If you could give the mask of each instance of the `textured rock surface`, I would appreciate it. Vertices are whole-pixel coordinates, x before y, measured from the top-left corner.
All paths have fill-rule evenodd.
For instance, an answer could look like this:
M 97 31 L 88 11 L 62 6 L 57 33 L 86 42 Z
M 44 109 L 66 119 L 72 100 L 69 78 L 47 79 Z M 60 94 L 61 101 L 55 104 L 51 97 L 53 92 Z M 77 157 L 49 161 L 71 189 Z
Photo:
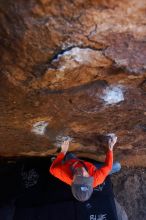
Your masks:
M 145 185 L 146 177 L 146 169 L 142 168 L 144 169 L 139 168 L 137 169 L 126 168 L 123 168 L 122 172 L 113 176 L 113 180 L 114 186 L 115 195 L 117 199 L 125 210 L 128 216 L 128 219 L 131 220 L 144 220 L 146 217 L 146 211 L 145 207 L 146 199 L 146 183 Z
M 0 96 L 0 156 L 6 156 L 29 155 L 45 155 L 56 152 L 55 146 L 59 145 L 65 136 L 70 136 L 73 140 L 72 149 L 89 154 L 102 153 L 102 149 L 99 149 L 99 143 L 95 134 L 101 134 L 114 133 L 119 137 L 119 141 L 115 150 L 115 156 L 124 164 L 140 166 L 146 166 L 146 149 L 145 144 L 146 138 L 145 134 L 146 130 L 146 38 L 146 19 L 145 15 L 146 5 L 145 0 L 118 1 L 110 0 L 97 1 L 93 0 L 85 0 L 71 1 L 65 0 L 58 1 L 43 0 L 15 1 L 9 0 L 0 2 L 0 3 L 0 49 L 1 53 Z

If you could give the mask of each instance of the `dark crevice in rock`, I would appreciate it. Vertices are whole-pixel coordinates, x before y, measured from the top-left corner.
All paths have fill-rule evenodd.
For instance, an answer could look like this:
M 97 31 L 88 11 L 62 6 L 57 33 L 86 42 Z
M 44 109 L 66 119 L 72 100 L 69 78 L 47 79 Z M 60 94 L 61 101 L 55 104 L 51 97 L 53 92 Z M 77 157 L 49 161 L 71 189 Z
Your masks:
M 100 87 L 106 86 L 109 84 L 104 80 L 98 80 L 85 84 L 78 86 L 77 86 L 70 88 L 62 90 L 53 90 L 45 88 L 44 90 L 44 88 L 42 89 L 34 90 L 34 92 L 40 94 L 44 95 L 51 94 L 57 94 L 70 93 L 74 94 L 79 92 L 80 91 L 86 90 L 93 87 L 94 85 L 98 85 Z
M 127 73 L 126 69 L 121 67 L 117 67 L 114 62 L 112 62 L 112 66 L 109 68 L 108 69 L 108 74 L 111 75 L 109 74 L 113 75 L 117 75 L 121 73 L 122 72 L 123 73 Z
M 145 95 L 146 93 L 146 79 L 140 83 L 139 87 Z
M 129 70 L 127 70 L 127 68 L 123 66 L 119 66 L 117 65 L 116 61 L 111 59 L 112 62 L 112 68 L 109 70 L 110 72 L 113 71 L 113 73 L 116 72 L 117 75 L 119 72 L 121 72 L 121 71 L 125 73 L 128 73 L 128 72 L 131 73 Z M 105 54 L 104 55 L 107 59 L 110 59 L 108 56 L 106 56 Z M 115 69 L 116 71 L 114 71 Z M 132 73 L 133 73 L 133 72 Z
M 53 62 L 53 61 L 58 59 L 59 55 L 62 55 L 66 52 L 71 50 L 72 49 L 78 47 L 76 48 L 85 49 L 90 49 L 96 51 L 103 51 L 103 49 L 98 49 L 93 47 L 89 45 L 89 46 L 74 45 L 70 47 L 67 47 L 69 48 L 59 50 L 55 55 L 51 58 L 49 63 Z
M 73 104 L 72 99 L 70 99 L 68 100 L 70 104 Z
M 95 34 L 96 34 L 97 29 L 97 25 L 96 23 L 92 31 L 89 31 L 91 32 L 87 35 L 86 36 L 88 40 L 92 42 L 97 43 L 96 41 L 89 39 Z
M 52 66 L 52 63 L 53 61 L 58 59 L 59 55 L 61 55 L 65 53 L 65 52 L 70 50 L 75 47 L 77 46 L 72 46 L 70 47 L 69 47 L 65 49 L 58 49 L 58 51 L 54 53 L 54 55 L 47 61 L 46 62 L 35 65 L 32 70 L 32 74 L 33 76 L 38 78 L 42 77 L 45 73 L 45 72 L 48 68 L 57 69 L 56 67 Z
M 63 55 L 65 52 L 70 50 L 75 47 L 77 46 L 72 46 L 65 49 L 62 49 L 58 50 L 58 52 L 54 54 L 55 55 L 51 58 L 49 63 L 53 62 L 54 60 L 58 59 L 59 54 L 60 55 Z
M 139 124 L 138 126 L 142 131 L 146 132 L 146 124 Z

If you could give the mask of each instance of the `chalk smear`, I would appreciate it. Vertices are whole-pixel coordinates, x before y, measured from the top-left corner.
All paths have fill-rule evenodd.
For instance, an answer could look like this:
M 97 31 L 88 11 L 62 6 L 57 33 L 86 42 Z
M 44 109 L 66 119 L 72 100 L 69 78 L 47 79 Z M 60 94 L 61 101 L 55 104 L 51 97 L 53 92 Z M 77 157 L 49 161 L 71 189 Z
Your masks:
M 36 122 L 33 126 L 32 130 L 31 131 L 36 134 L 39 135 L 44 135 L 46 130 L 47 125 L 48 127 L 48 122 L 44 121 L 39 121 L 41 122 Z
M 55 62 L 60 61 L 58 60 L 62 57 L 65 57 L 66 59 L 73 60 L 79 63 L 89 62 L 88 63 L 91 61 L 91 57 L 90 56 L 93 52 L 93 50 L 88 48 L 83 48 L 75 47 L 71 49 L 67 51 L 66 50 L 63 54 L 59 54 L 55 60 L 52 61 Z
M 111 86 L 107 88 L 103 91 L 103 95 L 100 97 L 106 102 L 107 106 L 109 104 L 114 104 L 118 103 L 122 101 L 124 101 L 124 96 L 123 91 L 121 86 Z
M 58 70 L 63 71 L 64 71 L 67 69 L 73 69 L 78 67 L 82 65 L 98 67 L 102 66 L 101 67 L 109 65 L 107 58 L 103 55 L 101 51 L 96 51 L 92 49 L 88 48 L 86 48 L 74 47 L 70 49 L 62 52 L 61 54 L 58 54 L 56 58 L 52 60 L 52 64 L 54 64 Z

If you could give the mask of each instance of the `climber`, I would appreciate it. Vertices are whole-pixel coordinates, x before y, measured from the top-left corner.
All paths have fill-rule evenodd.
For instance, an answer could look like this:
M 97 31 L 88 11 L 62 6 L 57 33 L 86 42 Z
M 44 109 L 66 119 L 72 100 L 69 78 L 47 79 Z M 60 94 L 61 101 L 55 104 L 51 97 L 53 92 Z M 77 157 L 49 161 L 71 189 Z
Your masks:
M 97 163 L 97 166 L 96 166 L 89 162 L 81 160 L 74 154 L 72 153 L 67 153 L 69 146 L 69 140 L 64 141 L 62 145 L 61 146 L 61 151 L 53 162 L 50 168 L 50 173 L 54 176 L 67 184 L 71 186 L 72 193 L 75 198 L 80 201 L 87 201 L 91 196 L 93 192 L 93 188 L 103 183 L 108 174 L 112 171 L 113 160 L 113 148 L 117 140 L 117 138 L 115 135 L 111 135 L 108 140 L 108 151 L 107 149 L 105 164 L 99 167 Z M 117 163 L 113 167 L 114 168 L 116 172 L 120 170 L 120 165 L 121 164 Z

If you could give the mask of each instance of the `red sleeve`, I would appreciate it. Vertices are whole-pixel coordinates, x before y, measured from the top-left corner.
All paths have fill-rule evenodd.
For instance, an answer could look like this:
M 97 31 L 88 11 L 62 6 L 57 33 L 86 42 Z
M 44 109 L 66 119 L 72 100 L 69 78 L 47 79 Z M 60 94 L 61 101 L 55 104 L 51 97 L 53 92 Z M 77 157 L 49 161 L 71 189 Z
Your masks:
M 111 170 L 112 169 L 113 161 L 113 151 L 111 151 L 109 150 L 106 155 L 105 164 L 102 168 L 96 170 L 94 174 L 94 187 L 97 187 L 95 186 L 102 184 L 100 183 L 104 183 L 103 182 Z
M 61 168 L 61 163 L 64 157 L 65 157 L 64 153 L 60 152 L 62 153 L 59 153 L 57 157 L 53 162 L 50 168 L 50 173 L 55 176 L 55 174 L 59 172 L 60 169 L 61 171 L 60 166 Z
M 72 184 L 72 180 L 67 172 L 66 173 L 65 164 L 63 167 L 62 162 L 62 161 L 65 155 L 63 154 L 65 153 L 61 153 L 59 154 L 58 154 L 57 158 L 54 160 L 50 168 L 50 173 L 57 178 L 61 180 L 67 184 L 71 185 Z

